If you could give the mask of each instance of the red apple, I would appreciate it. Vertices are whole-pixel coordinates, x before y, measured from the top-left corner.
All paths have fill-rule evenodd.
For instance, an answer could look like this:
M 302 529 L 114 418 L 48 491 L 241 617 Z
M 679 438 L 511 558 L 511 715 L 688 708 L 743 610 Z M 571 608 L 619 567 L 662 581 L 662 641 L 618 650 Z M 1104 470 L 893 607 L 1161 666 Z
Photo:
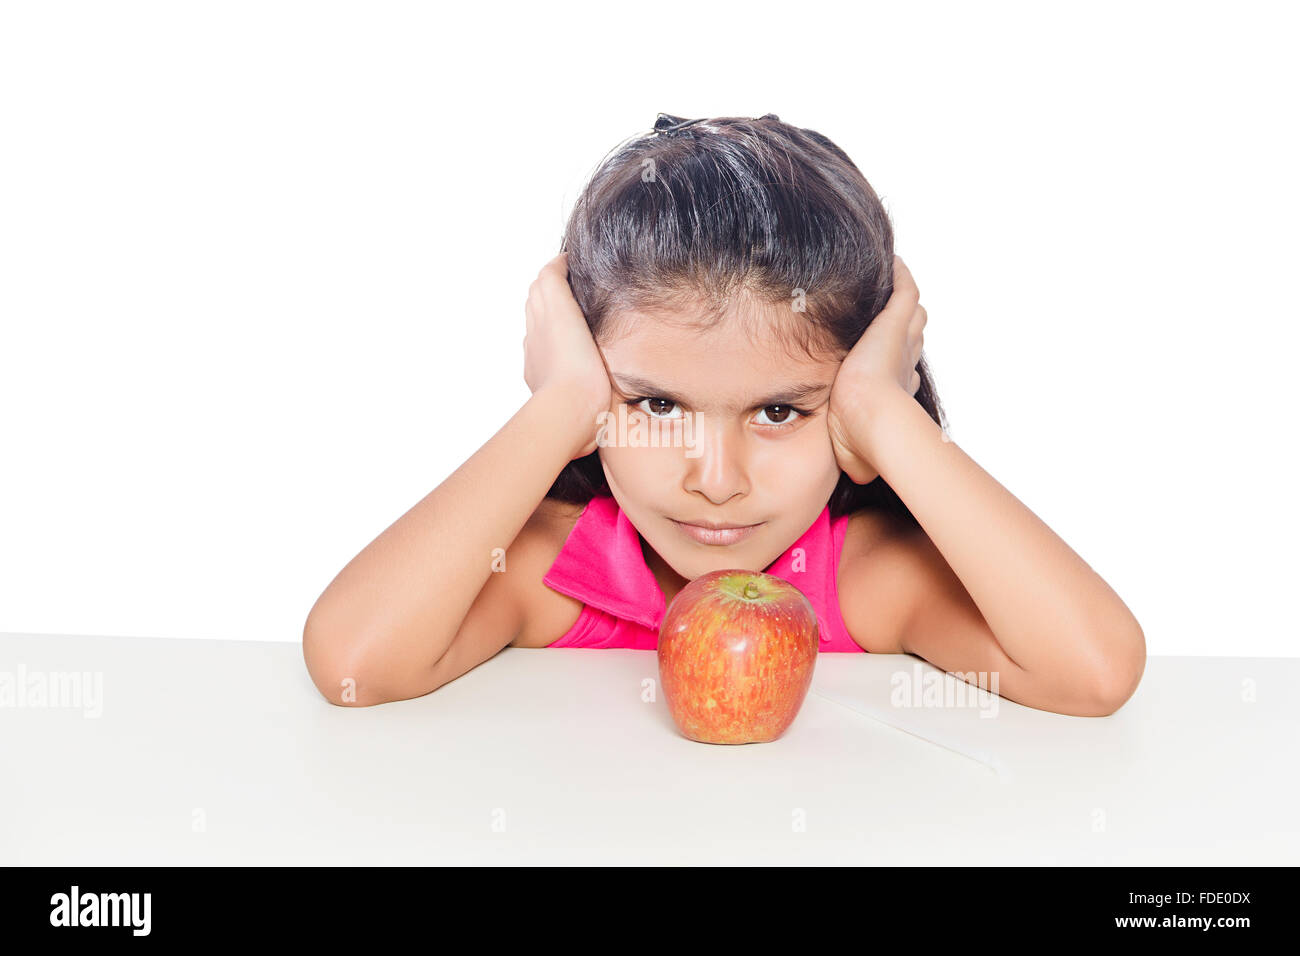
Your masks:
M 809 690 L 819 650 L 819 628 L 814 608 L 798 588 L 784 579 L 761 572 L 731 569 L 708 572 L 685 585 L 668 607 L 660 627 L 657 648 L 660 683 L 672 717 L 683 735 L 698 742 L 732 744 L 771 741 L 782 735 L 795 718 Z

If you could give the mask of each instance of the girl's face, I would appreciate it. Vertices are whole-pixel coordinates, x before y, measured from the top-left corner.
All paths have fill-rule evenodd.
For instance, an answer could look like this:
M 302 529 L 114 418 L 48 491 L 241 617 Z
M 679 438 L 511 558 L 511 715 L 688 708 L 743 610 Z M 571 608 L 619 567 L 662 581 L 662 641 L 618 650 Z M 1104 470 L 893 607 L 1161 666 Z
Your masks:
M 827 410 L 832 384 L 843 356 L 813 359 L 784 350 L 767 332 L 758 340 L 743 327 L 793 321 L 788 305 L 750 309 L 743 324 L 732 314 L 708 332 L 689 327 L 686 313 L 620 313 L 613 324 L 623 330 L 601 346 L 613 385 L 611 412 L 598 452 L 612 495 L 646 542 L 671 569 L 688 581 L 715 569 L 763 570 L 808 529 L 826 505 L 840 475 L 827 426 Z M 699 541 L 677 522 L 755 525 L 734 542 Z M 643 440 L 657 432 L 657 448 Z

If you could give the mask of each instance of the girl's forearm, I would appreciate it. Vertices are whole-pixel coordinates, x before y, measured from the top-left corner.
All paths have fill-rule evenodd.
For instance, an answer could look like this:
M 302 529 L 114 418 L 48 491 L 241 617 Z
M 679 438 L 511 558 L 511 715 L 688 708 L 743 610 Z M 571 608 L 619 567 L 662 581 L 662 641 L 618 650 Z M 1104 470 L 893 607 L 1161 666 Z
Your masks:
M 882 391 L 872 412 L 863 416 L 863 450 L 886 481 L 908 507 L 967 590 L 1007 655 L 1028 672 L 1097 674 L 1136 667 L 1146 648 L 1136 618 L 1109 585 L 1036 515 L 949 439 L 916 400 L 900 390 Z
M 536 392 L 491 439 L 434 489 L 371 542 L 342 569 L 313 605 L 304 630 L 304 654 L 332 673 L 356 674 L 373 660 L 386 671 L 432 667 L 443 655 L 491 573 L 494 548 L 505 549 L 512 543 L 565 465 L 574 458 L 596 430 L 563 391 Z

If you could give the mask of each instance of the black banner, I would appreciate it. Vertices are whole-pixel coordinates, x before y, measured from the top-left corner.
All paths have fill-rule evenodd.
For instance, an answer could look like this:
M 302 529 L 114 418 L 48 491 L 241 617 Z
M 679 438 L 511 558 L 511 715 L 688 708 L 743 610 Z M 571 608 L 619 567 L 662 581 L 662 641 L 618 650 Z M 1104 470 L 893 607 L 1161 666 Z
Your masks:
M 564 868 L 486 867 L 403 868 L 245 867 L 99 868 L 8 868 L 0 915 L 6 941 L 57 942 L 62 935 L 93 946 L 109 940 L 146 947 L 154 940 L 217 944 L 254 942 L 272 927 L 275 938 L 326 945 L 403 938 L 435 944 L 470 936 L 494 943 L 512 932 L 541 943 L 543 934 L 575 933 L 609 945 L 671 945 L 679 929 L 697 946 L 791 933 L 847 932 L 868 946 L 890 939 L 892 945 L 950 944 L 954 937 L 1022 941 L 1138 938 L 1144 941 L 1205 939 L 1226 947 L 1287 926 L 1295 867 L 1229 868 L 1167 867 L 1099 868 L 1078 867 L 858 868 L 660 867 Z

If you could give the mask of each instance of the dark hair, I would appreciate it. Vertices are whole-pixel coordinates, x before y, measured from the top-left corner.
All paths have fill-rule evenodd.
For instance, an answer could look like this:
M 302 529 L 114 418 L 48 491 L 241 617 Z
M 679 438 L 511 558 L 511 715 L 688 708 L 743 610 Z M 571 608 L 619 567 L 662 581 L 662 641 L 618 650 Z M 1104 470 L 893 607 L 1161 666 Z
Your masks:
M 876 192 L 848 156 L 824 135 L 781 122 L 773 113 L 756 119 L 735 117 L 689 120 L 660 113 L 654 131 L 623 142 L 603 160 L 576 201 L 560 249 L 568 252 L 569 285 L 596 341 L 614 333 L 610 321 L 622 308 L 643 311 L 702 303 L 704 322 L 717 321 L 729 300 L 742 293 L 764 303 L 790 303 L 795 290 L 806 290 L 801 318 L 776 334 L 808 353 L 851 349 L 892 295 L 893 229 Z M 898 514 L 915 525 L 916 519 L 882 477 L 858 486 L 843 471 L 829 502 L 832 518 L 870 507 Z M 595 451 L 566 465 L 545 497 L 583 505 L 596 496 L 612 494 Z M 924 356 L 917 365 L 921 383 L 914 398 L 937 424 L 946 429 L 943 414 Z

